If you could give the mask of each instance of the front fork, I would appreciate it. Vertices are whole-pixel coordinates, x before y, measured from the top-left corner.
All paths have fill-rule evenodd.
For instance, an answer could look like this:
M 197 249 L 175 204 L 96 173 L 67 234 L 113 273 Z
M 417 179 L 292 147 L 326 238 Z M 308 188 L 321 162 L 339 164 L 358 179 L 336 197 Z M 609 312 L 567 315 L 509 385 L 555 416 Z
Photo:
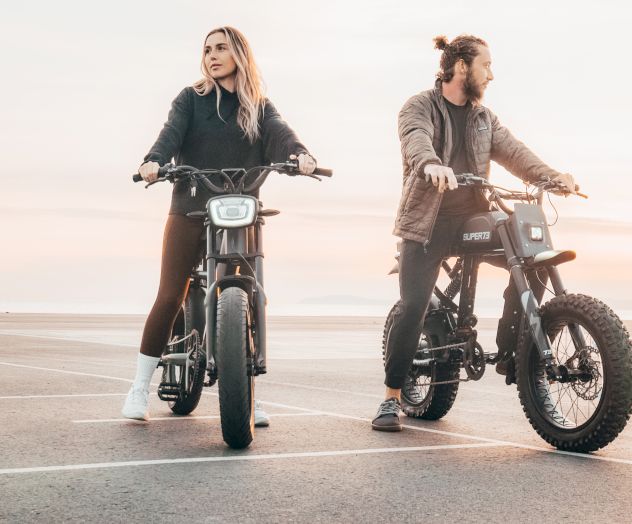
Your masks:
M 261 256 L 256 256 L 254 264 L 256 287 L 253 292 L 254 320 L 255 329 L 254 333 L 255 359 L 254 374 L 257 375 L 266 373 L 266 307 L 267 299 L 263 287 L 263 265 Z M 218 289 L 220 282 L 216 279 L 217 267 L 216 260 L 207 255 L 207 268 L 208 274 L 206 294 L 204 301 L 206 330 L 205 344 L 206 342 L 207 369 L 211 379 L 216 379 L 215 359 L 216 317 L 218 298 Z M 216 239 L 214 231 L 209 227 L 207 234 L 207 254 L 216 252 Z M 255 237 L 258 243 L 254 251 L 262 253 L 260 224 L 258 223 L 254 226 L 259 229 Z
M 508 266 L 511 278 L 518 292 L 525 319 L 531 338 L 534 342 L 540 354 L 540 359 L 545 365 L 548 378 L 556 380 L 565 380 L 566 374 L 555 362 L 552 349 L 547 336 L 543 329 L 540 315 L 538 309 L 538 303 L 524 273 L 524 267 L 520 258 L 516 256 L 507 231 L 506 223 L 498 224 L 498 231 L 507 259 Z M 556 296 L 566 293 L 557 267 L 548 265 L 547 270 L 554 292 Z M 576 349 L 586 346 L 583 335 L 577 325 L 570 323 L 568 327 Z

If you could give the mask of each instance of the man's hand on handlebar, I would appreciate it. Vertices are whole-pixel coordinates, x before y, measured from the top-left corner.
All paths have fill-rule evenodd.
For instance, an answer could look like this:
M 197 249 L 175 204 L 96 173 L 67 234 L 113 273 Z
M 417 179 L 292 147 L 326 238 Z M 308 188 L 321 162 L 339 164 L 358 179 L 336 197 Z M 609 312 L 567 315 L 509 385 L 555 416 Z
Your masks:
M 290 160 L 297 160 L 298 164 L 298 169 L 301 174 L 306 175 L 312 175 L 316 168 L 316 163 L 315 159 L 308 154 L 302 153 L 298 155 L 290 155 Z
M 567 194 L 576 194 L 579 189 L 579 185 L 576 184 L 572 175 L 567 173 L 561 173 L 554 177 L 553 181 L 557 182 L 560 187 L 562 191 L 561 192 Z
M 458 183 L 452 168 L 446 166 L 435 164 L 427 164 L 424 168 L 424 173 L 426 177 L 426 181 L 432 180 L 433 185 L 438 189 L 439 193 L 443 193 L 446 188 L 451 190 L 458 189 Z
M 149 183 L 153 182 L 157 180 L 160 166 L 157 162 L 149 161 L 141 165 L 138 172 L 144 181 Z

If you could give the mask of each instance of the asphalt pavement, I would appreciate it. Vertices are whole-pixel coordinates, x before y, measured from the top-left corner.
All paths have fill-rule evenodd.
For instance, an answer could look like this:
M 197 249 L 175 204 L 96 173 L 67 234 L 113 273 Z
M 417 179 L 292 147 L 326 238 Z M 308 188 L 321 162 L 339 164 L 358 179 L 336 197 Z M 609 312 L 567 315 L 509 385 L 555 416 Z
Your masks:
M 0 522 L 534 522 L 631 522 L 629 496 L 632 486 L 632 424 L 604 449 L 588 455 L 558 452 L 539 438 L 522 413 L 515 386 L 507 387 L 491 368 L 480 381 L 461 384 L 455 406 L 441 421 L 429 422 L 404 417 L 405 431 L 391 434 L 371 431 L 370 422 L 383 395 L 383 376 L 380 352 L 382 318 L 270 318 L 268 374 L 257 379 L 256 395 L 272 418 L 270 428 L 257 428 L 254 442 L 247 450 L 233 451 L 222 442 L 216 387 L 206 389 L 199 406 L 191 416 L 177 417 L 152 393 L 150 422 L 121 420 L 120 409 L 133 375 L 143 318 L 132 316 L 82 316 L 1 314 L 0 323 Z M 480 323 L 484 349 L 493 349 L 493 321 Z

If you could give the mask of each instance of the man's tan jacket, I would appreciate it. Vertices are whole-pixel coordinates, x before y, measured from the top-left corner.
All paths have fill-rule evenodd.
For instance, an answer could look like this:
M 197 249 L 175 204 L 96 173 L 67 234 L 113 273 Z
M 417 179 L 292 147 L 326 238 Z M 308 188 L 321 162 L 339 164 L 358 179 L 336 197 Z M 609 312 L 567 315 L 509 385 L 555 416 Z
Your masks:
M 393 234 L 404 239 L 412 240 L 426 244 L 429 240 L 443 195 L 425 178 L 424 167 L 428 164 L 449 165 L 453 145 L 451 123 L 441 89 L 441 83 L 437 82 L 435 88 L 411 97 L 405 104 L 399 114 L 399 128 L 403 165 L 403 188 Z M 494 160 L 510 172 L 527 182 L 537 181 L 542 175 L 553 177 L 559 174 L 543 162 L 521 142 L 514 137 L 509 130 L 501 125 L 497 117 L 486 107 L 476 104 L 468 114 L 466 125 L 465 144 L 469 164 L 478 176 L 489 178 L 490 161 Z

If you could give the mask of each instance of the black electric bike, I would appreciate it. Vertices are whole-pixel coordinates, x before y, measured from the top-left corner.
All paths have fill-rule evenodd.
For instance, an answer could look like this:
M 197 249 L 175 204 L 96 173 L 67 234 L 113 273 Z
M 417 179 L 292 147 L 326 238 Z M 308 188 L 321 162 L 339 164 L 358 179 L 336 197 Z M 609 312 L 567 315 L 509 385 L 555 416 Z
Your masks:
M 216 195 L 208 200 L 204 211 L 190 213 L 186 216 L 203 220 L 206 234 L 200 247 L 202 261 L 191 273 L 188 291 L 159 364 L 163 369 L 157 396 L 167 402 L 174 413 L 184 415 L 191 413 L 198 405 L 204 385 L 210 387 L 217 381 L 223 439 L 232 448 L 245 448 L 252 442 L 254 434 L 254 382 L 257 375 L 266 373 L 266 297 L 264 289 L 262 226 L 265 218 L 278 214 L 277 210 L 262 208 L 262 203 L 254 196 L 272 171 L 293 176 L 300 175 L 297 162 L 290 161 L 247 169 L 198 170 L 189 166 L 168 164 L 160 168 L 158 179 L 147 186 L 160 181 L 188 184 L 194 196 L 200 184 Z M 319 176 L 332 176 L 332 170 L 317 168 L 313 175 L 301 175 L 320 180 Z M 134 175 L 134 181 L 141 181 L 140 175 Z
M 626 425 L 632 406 L 632 346 L 628 332 L 618 316 L 603 302 L 582 294 L 569 294 L 564 286 L 557 266 L 575 258 L 574 251 L 554 249 L 542 205 L 544 194 L 564 192 L 559 182 L 543 178 L 531 192 L 510 191 L 490 184 L 486 179 L 467 174 L 457 176 L 460 185 L 473 186 L 487 192 L 492 211 L 476 214 L 467 220 L 448 258 L 441 264 L 451 282 L 443 291 L 436 286 L 423 325 L 416 354 L 402 390 L 402 410 L 410 417 L 435 420 L 447 414 L 455 401 L 460 381 L 478 380 L 483 376 L 487 363 L 497 363 L 501 356 L 507 360 L 507 384 L 516 383 L 522 407 L 533 428 L 547 442 L 562 450 L 585 452 L 594 451 L 613 441 Z M 518 342 L 513 354 L 505 355 L 485 351 L 478 342 L 474 309 L 478 267 L 483 261 L 506 267 L 520 298 L 522 308 Z M 539 306 L 526 275 L 543 271 L 548 275 L 554 297 L 543 305 Z M 396 308 L 395 304 L 387 317 L 383 338 L 384 353 Z M 519 200 L 511 210 L 504 200 Z M 447 261 L 454 256 L 457 261 L 451 266 Z M 460 378 L 461 367 L 467 378 Z M 399 271 L 397 264 L 390 273 Z M 454 299 L 460 293 L 458 306 Z

